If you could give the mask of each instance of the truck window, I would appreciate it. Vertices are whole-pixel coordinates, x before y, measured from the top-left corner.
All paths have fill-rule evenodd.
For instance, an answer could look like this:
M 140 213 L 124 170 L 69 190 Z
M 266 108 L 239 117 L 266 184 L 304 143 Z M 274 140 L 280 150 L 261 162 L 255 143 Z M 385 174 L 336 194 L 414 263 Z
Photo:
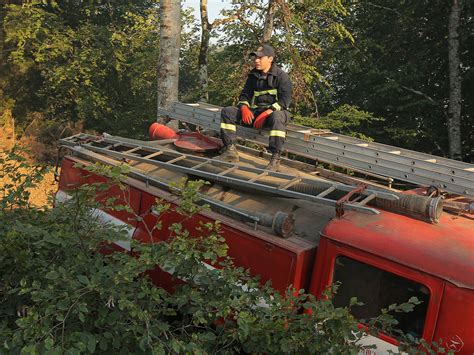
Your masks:
M 370 265 L 355 260 L 344 256 L 338 256 L 335 260 L 333 282 L 340 282 L 341 284 L 333 300 L 335 307 L 341 307 L 348 306 L 350 302 L 351 297 L 357 297 L 358 301 L 363 302 L 363 306 L 353 306 L 352 313 L 357 319 L 367 319 L 375 317 L 379 315 L 382 308 L 386 308 L 392 304 L 400 304 L 406 302 L 413 296 L 418 298 L 422 303 L 416 306 L 412 312 L 406 313 L 392 313 L 399 323 L 395 328 L 405 333 L 417 337 L 421 337 L 423 330 L 429 302 L 430 294 L 428 288 L 423 285 Z

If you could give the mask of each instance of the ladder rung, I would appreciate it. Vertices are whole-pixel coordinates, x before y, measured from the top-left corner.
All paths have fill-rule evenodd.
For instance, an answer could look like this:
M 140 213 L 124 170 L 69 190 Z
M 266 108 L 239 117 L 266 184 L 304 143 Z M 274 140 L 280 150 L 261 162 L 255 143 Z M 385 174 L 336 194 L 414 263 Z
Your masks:
M 300 177 L 296 177 L 286 183 L 279 186 L 279 189 L 285 190 L 292 186 L 301 181 L 301 179 Z
M 332 192 L 336 190 L 336 187 L 334 186 L 332 186 L 330 187 L 319 194 L 318 193 L 317 197 L 324 197 Z
M 163 152 L 161 151 L 157 151 L 159 152 L 155 152 L 151 154 L 144 156 L 143 159 L 150 159 L 157 156 L 162 154 Z M 130 164 L 132 167 L 140 164 L 144 162 L 139 161 L 135 161 L 137 162 L 134 162 Z
M 110 149 L 115 148 L 123 144 L 121 143 L 113 143 L 115 144 L 111 144 L 103 148 L 106 149 Z
M 263 177 L 267 176 L 269 172 L 265 171 L 264 172 L 254 177 L 247 181 L 248 182 L 254 182 Z
M 364 199 L 360 202 L 359 201 L 358 205 L 365 205 L 377 196 L 375 194 L 371 194 L 369 195 Z
M 192 169 L 196 169 L 200 168 L 205 165 L 212 162 L 212 160 L 208 160 L 204 161 L 190 168 Z
M 358 195 L 360 196 L 356 196 L 353 200 L 348 201 L 348 202 L 352 203 L 356 204 L 354 203 L 358 203 L 358 202 L 363 200 L 364 199 L 364 195 Z
M 174 163 L 184 159 L 187 157 L 184 155 L 180 155 L 182 156 L 179 156 L 171 160 L 166 162 L 166 163 L 170 164 L 174 164 Z
M 139 150 L 143 148 L 139 146 L 140 147 L 135 147 L 126 151 L 122 152 L 125 154 L 129 154 Z
M 155 152 L 151 154 L 145 156 L 144 159 L 150 159 L 160 155 L 164 152 L 160 151 L 156 151 L 158 152 Z
M 217 175 L 222 176 L 227 174 L 238 169 L 238 166 L 236 165 L 234 166 L 233 166 L 217 174 Z
M 159 170 L 164 169 L 160 166 L 157 167 L 149 171 L 146 172 L 148 173 L 153 173 Z

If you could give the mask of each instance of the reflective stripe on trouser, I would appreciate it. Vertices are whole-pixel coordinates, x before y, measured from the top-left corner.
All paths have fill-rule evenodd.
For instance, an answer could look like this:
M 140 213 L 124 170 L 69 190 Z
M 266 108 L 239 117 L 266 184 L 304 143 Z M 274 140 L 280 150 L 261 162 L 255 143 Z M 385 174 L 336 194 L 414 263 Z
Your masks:
M 268 148 L 271 153 L 281 152 L 286 136 L 286 124 L 289 122 L 290 118 L 289 112 L 285 110 L 275 111 L 265 120 L 264 129 L 270 129 L 269 145 Z M 234 106 L 227 106 L 222 109 L 221 114 L 221 137 L 225 146 L 235 143 L 236 137 L 236 132 L 229 128 L 237 124 L 241 124 L 240 109 Z M 252 110 L 252 111 L 256 117 L 262 110 L 258 111 Z
M 240 111 L 237 107 L 233 106 L 224 107 L 221 111 L 221 120 L 220 131 L 222 140 L 225 146 L 235 143 L 236 138 L 236 128 L 237 120 L 240 119 Z M 232 127 L 232 125 L 235 129 L 228 129 L 228 127 Z
M 268 148 L 271 153 L 281 152 L 286 136 L 286 125 L 289 121 L 290 117 L 289 112 L 285 110 L 280 111 L 274 111 L 267 119 L 265 123 L 264 128 L 270 128 L 269 137 L 269 146 Z

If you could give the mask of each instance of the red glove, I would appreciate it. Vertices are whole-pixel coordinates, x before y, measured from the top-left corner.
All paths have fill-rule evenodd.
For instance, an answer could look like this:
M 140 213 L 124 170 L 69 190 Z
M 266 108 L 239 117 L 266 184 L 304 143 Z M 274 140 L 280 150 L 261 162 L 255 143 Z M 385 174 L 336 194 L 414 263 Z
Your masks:
M 273 113 L 273 110 L 269 109 L 267 109 L 267 110 L 258 115 L 254 123 L 254 128 L 259 129 L 261 129 L 265 121 L 269 115 Z
M 254 116 L 252 112 L 248 106 L 244 105 L 242 105 L 240 109 L 241 110 L 241 114 L 242 120 L 245 124 L 250 125 L 251 125 L 254 118 Z

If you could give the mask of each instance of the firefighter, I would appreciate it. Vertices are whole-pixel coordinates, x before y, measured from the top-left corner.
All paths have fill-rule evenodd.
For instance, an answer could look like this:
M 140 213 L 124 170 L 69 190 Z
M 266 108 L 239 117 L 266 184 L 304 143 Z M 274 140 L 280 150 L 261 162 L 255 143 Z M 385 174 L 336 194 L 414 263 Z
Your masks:
M 266 169 L 272 171 L 278 171 L 282 149 L 286 135 L 286 125 L 290 119 L 288 108 L 290 104 L 292 91 L 292 84 L 288 75 L 274 63 L 275 51 L 270 45 L 264 44 L 254 52 L 250 54 L 254 61 L 255 68 L 250 71 L 243 89 L 241 93 L 237 107 L 233 106 L 224 107 L 221 112 L 221 135 L 224 145 L 224 152 L 217 158 L 231 162 L 239 162 L 239 155 L 235 144 L 236 138 L 236 124 L 254 128 L 259 130 L 265 128 L 270 130 L 268 150 L 273 154 Z

